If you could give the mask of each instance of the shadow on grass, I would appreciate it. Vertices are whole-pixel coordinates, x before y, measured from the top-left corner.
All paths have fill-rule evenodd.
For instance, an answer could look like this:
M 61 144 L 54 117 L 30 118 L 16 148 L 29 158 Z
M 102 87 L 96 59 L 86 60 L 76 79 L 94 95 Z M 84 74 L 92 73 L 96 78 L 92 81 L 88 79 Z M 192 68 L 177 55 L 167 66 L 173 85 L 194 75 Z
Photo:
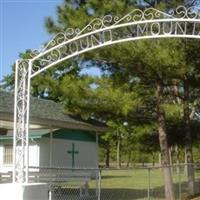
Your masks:
M 135 200 L 144 199 L 148 199 L 148 191 L 145 189 L 102 189 L 101 192 L 101 200 Z M 150 193 L 151 200 L 152 199 L 156 199 L 156 198 L 160 199 L 164 199 L 163 189 L 162 188 L 158 188 L 155 190 L 154 188 L 153 194 L 151 190 Z
M 148 190 L 146 189 L 136 189 L 108 188 L 103 188 L 102 186 L 101 193 L 101 200 L 147 200 L 148 198 Z M 63 188 L 59 187 L 54 190 L 52 194 L 52 200 L 98 200 L 98 198 L 96 195 L 96 190 L 94 189 L 90 189 L 89 188 L 88 193 L 85 193 L 81 194 L 79 188 Z M 160 186 L 162 187 L 155 187 L 150 189 L 149 194 L 149 199 L 154 200 L 164 200 L 164 186 Z M 178 183 L 174 184 L 174 188 L 176 199 L 180 199 L 181 198 L 183 194 L 187 194 L 187 182 L 182 182 L 180 186 Z M 181 188 L 181 196 L 179 192 Z
M 120 189 L 114 188 L 116 189 L 110 188 L 102 188 L 101 191 L 101 200 L 137 200 L 148 199 L 147 196 L 148 198 L 147 190 L 143 189 Z M 98 199 L 95 192 L 96 192 L 95 189 L 89 189 L 89 190 L 88 194 L 80 196 L 80 191 L 79 189 L 63 188 L 59 188 L 59 190 L 55 190 L 53 195 L 51 196 L 53 197 L 52 200 L 98 200 Z M 164 199 L 164 195 L 159 188 L 156 192 L 156 194 L 160 193 L 160 195 L 156 195 L 151 194 L 151 199 Z M 155 194 L 155 189 L 154 192 Z
M 102 179 L 116 179 L 123 178 L 127 178 L 131 177 L 127 175 L 128 176 L 123 175 L 125 176 L 118 176 L 112 175 L 114 176 L 111 175 L 109 176 L 102 176 Z

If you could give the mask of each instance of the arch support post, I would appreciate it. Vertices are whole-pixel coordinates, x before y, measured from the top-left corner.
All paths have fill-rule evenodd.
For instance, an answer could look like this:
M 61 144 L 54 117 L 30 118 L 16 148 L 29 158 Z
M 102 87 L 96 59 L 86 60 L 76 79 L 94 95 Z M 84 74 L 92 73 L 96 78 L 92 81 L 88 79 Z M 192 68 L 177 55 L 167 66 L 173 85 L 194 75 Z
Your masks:
M 29 118 L 30 96 L 30 84 L 31 78 L 30 78 L 32 67 L 31 61 L 29 60 L 18 60 L 16 61 L 15 72 L 15 88 L 14 117 L 14 121 L 13 144 L 13 183 L 28 183 L 28 178 L 29 158 Z

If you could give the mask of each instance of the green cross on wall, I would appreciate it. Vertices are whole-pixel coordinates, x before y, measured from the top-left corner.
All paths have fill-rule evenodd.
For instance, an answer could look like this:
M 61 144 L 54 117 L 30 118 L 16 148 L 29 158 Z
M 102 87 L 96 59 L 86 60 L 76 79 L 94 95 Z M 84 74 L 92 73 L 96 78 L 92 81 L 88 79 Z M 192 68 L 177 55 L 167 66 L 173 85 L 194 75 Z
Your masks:
M 67 151 L 69 155 L 70 153 L 72 157 L 72 168 L 76 167 L 75 166 L 75 155 L 79 153 L 80 152 L 75 150 L 75 145 L 76 144 L 72 143 L 72 150 Z

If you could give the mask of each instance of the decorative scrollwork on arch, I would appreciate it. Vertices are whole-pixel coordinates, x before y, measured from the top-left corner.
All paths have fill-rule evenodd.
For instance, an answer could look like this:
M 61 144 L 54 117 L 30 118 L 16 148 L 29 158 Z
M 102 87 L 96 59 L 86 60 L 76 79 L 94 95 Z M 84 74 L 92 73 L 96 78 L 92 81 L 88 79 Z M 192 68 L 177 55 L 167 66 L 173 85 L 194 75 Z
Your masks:
M 162 35 L 170 35 L 174 34 L 178 35 L 176 29 L 184 29 L 184 24 L 176 24 L 174 22 L 175 20 L 184 21 L 190 20 L 192 22 L 195 22 L 191 20 L 200 20 L 200 8 L 194 7 L 187 8 L 183 6 L 180 6 L 175 9 L 164 12 L 160 11 L 154 8 L 150 8 L 143 10 L 139 9 L 135 9 L 126 15 L 122 17 L 117 16 L 107 15 L 102 18 L 96 18 L 92 20 L 89 24 L 82 29 L 74 28 L 68 28 L 64 33 L 60 33 L 55 36 L 41 51 L 34 52 L 36 56 L 32 58 L 34 61 L 33 63 L 32 74 L 37 74 L 41 71 L 47 66 L 51 66 L 55 63 L 56 64 L 61 61 L 65 58 L 67 59 L 71 57 L 79 54 L 79 52 L 84 52 L 90 48 L 94 48 L 98 45 L 100 46 L 108 42 L 127 39 L 134 37 Z M 171 22 L 174 24 L 170 27 Z M 136 24 L 143 24 L 143 26 L 138 25 Z M 164 20 L 166 24 L 163 26 Z M 127 29 L 131 30 L 128 33 Z M 196 29 L 194 26 L 194 32 Z M 194 35 L 192 32 L 190 35 Z M 169 30 L 166 29 L 167 26 Z
M 199 12 L 200 8 L 196 6 L 194 6 L 187 8 L 184 6 L 180 6 L 175 9 L 165 12 L 160 11 L 154 8 L 150 8 L 143 10 L 139 9 L 135 9 L 129 13 L 122 17 L 117 16 L 107 15 L 102 18 L 96 18 L 94 19 L 87 25 L 82 29 L 76 28 L 68 28 L 65 32 L 61 33 L 59 33 L 47 44 L 43 50 L 44 51 L 59 44 L 63 42 L 71 39 L 82 34 L 97 30 L 111 26 L 123 23 L 134 22 L 139 21 L 152 20 L 166 18 L 182 18 L 195 19 L 200 18 L 200 14 Z
M 194 6 L 187 8 L 183 6 L 180 6 L 178 7 L 174 10 L 172 12 L 173 16 L 177 18 L 193 19 L 199 19 L 200 17 L 200 12 L 199 14 L 200 8 L 200 7 Z

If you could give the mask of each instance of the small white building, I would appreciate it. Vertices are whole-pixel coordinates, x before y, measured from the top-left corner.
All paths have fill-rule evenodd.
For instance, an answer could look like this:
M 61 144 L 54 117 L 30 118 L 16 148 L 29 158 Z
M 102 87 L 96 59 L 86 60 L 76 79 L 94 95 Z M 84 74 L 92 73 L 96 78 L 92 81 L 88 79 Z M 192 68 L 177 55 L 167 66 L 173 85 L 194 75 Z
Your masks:
M 35 98 L 31 98 L 30 127 L 30 131 L 29 135 L 30 139 L 29 156 L 29 166 L 40 167 L 48 167 L 77 168 L 98 168 L 98 133 L 105 131 L 107 128 L 102 124 L 92 120 L 89 122 L 78 120 L 71 116 L 65 114 L 61 105 L 52 101 L 39 99 Z M 13 134 L 12 126 L 13 128 L 13 95 L 5 92 L 0 92 L 0 172 L 12 171 L 13 148 L 12 146 Z
M 39 130 L 34 130 L 31 135 L 30 139 L 29 154 L 29 165 L 36 167 L 55 167 L 78 168 L 98 168 L 98 145 L 95 134 L 85 131 L 65 129 L 61 129 L 53 130 L 52 133 L 53 137 L 50 140 L 50 134 L 48 129 L 43 129 Z M 12 136 L 0 136 L 0 169 L 4 172 L 12 170 L 12 155 L 13 151 L 12 142 Z

